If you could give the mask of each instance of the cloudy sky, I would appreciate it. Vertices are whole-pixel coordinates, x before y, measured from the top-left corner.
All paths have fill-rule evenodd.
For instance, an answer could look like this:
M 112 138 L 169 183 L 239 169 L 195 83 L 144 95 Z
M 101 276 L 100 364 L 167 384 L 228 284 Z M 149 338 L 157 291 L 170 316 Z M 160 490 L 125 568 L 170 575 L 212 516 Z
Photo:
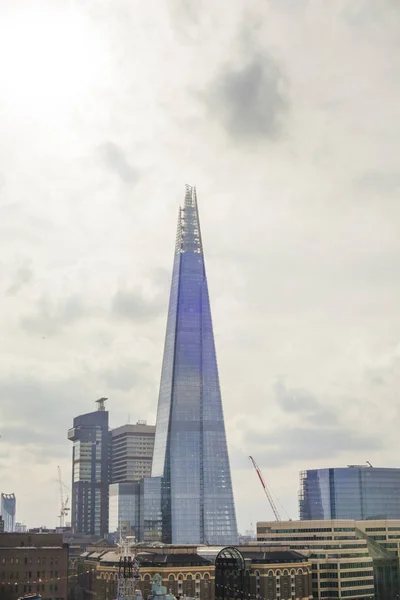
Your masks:
M 75 415 L 93 410 L 95 398 L 108 395 L 111 426 L 139 419 L 155 420 L 178 207 L 183 198 L 185 182 L 197 186 L 239 526 L 242 531 L 272 515 L 247 456 L 253 454 L 290 517 L 297 517 L 298 474 L 301 469 L 363 463 L 385 466 L 399 466 L 400 312 L 400 152 L 400 6 L 398 0 L 232 0 L 228 3 L 209 0 L 74 0 L 2 0 L 0 10 L 0 282 L 2 295 L 0 361 L 0 491 L 18 494 L 18 519 L 30 525 L 55 525 L 59 510 L 57 464 L 69 484 L 71 445 L 65 437 Z

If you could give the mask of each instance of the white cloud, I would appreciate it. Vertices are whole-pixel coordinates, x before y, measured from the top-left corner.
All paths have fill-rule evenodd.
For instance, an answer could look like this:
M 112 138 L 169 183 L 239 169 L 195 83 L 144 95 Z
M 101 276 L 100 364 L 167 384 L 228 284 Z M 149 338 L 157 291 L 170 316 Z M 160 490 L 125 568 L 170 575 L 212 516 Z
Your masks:
M 0 467 L 4 491 L 18 494 L 18 517 L 31 525 L 54 524 L 58 515 L 56 465 L 61 463 L 67 481 L 71 448 L 65 434 L 75 414 L 91 410 L 96 397 L 107 395 L 114 427 L 128 417 L 154 419 L 163 345 L 177 213 L 186 182 L 197 184 L 220 372 L 240 527 L 244 530 L 252 519 L 270 516 L 246 456 L 253 451 L 259 463 L 268 467 L 267 478 L 293 517 L 296 513 L 298 472 L 302 468 L 361 462 L 395 465 L 400 370 L 397 357 L 400 334 L 398 266 L 400 94 L 399 69 L 398 2 L 385 0 L 377 8 L 372 0 L 331 3 L 233 0 L 229 7 L 206 0 L 195 4 L 176 0 L 163 7 L 156 0 L 70 3 L 37 1 L 34 35 L 41 33 L 41 44 L 12 53 L 16 42 L 1 36 L 7 10 L 16 31 L 24 32 L 29 2 L 10 0 L 0 7 L 0 36 L 6 46 L 0 58 L 2 101 L 0 123 L 0 285 L 3 293 L 0 380 L 3 434 Z M 314 433 L 320 415 L 332 414 L 342 434 L 328 438 L 331 457 L 318 453 L 324 431 Z M 307 410 L 296 414 L 292 390 L 300 390 Z M 273 390 L 277 380 L 285 383 L 284 411 Z M 254 443 L 267 434 L 273 449 Z M 286 438 L 285 430 L 301 448 L 298 452 Z M 54 57 L 46 53 L 49 42 L 55 42 Z

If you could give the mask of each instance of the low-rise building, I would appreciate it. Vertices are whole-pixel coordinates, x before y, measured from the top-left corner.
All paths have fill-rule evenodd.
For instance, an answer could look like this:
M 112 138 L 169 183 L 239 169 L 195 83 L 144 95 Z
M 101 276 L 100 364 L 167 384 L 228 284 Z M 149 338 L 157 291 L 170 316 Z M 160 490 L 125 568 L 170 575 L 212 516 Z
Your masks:
M 311 600 L 312 596 L 311 563 L 304 555 L 283 546 L 262 547 L 257 544 L 235 548 L 161 545 L 157 546 L 137 546 L 134 550 L 140 566 L 141 581 L 137 584 L 145 600 L 151 593 L 151 583 L 155 575 L 160 575 L 163 584 L 169 593 L 177 597 L 201 598 L 201 600 L 227 600 L 231 598 L 262 598 L 266 600 Z M 112 600 L 116 597 L 119 561 L 119 555 L 115 548 L 90 550 L 82 555 L 76 595 L 84 600 Z
M 399 594 L 399 564 L 395 555 L 369 537 L 369 528 L 378 529 L 378 524 L 372 521 L 337 520 L 266 522 L 257 522 L 257 541 L 267 543 L 283 543 L 309 557 L 312 564 L 313 578 L 313 597 L 323 600 L 330 599 L 362 598 L 369 599 L 375 596 L 376 600 L 390 600 Z M 387 524 L 385 537 L 389 535 Z
M 0 533 L 0 598 L 7 600 L 13 600 L 28 594 L 40 594 L 43 600 L 67 600 L 68 574 L 68 545 L 64 544 L 61 534 Z

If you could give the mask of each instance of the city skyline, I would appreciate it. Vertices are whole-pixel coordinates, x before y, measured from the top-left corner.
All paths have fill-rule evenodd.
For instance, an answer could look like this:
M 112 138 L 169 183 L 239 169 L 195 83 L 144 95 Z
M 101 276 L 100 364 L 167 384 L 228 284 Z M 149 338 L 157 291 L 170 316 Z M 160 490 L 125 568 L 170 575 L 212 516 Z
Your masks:
M 305 468 L 325 468 L 370 462 L 375 466 L 397 467 L 399 410 L 400 340 L 398 261 L 400 254 L 399 160 L 398 3 L 390 0 L 347 3 L 232 1 L 230 10 L 209 0 L 189 7 L 179 0 L 161 6 L 156 2 L 80 3 L 40 0 L 25 18 L 16 1 L 4 0 L 0 9 L 1 116 L 0 121 L 0 227 L 2 246 L 0 265 L 2 349 L 0 365 L 0 477 L 2 491 L 16 493 L 19 519 L 30 526 L 56 525 L 60 507 L 57 465 L 67 483 L 72 445 L 64 436 L 74 416 L 91 410 L 94 399 L 108 395 L 111 428 L 142 419 L 155 424 L 173 243 L 182 182 L 196 182 L 201 205 L 210 293 L 239 530 L 272 516 L 248 456 L 253 455 L 273 491 L 293 519 L 297 514 L 298 472 Z

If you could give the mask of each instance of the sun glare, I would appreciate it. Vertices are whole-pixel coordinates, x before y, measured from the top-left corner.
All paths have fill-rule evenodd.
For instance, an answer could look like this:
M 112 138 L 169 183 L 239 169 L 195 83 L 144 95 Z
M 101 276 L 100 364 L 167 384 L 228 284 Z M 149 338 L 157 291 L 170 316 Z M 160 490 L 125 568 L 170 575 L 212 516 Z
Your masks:
M 2 16 L 0 24 L 0 102 L 19 115 L 36 116 L 44 115 L 61 118 L 63 113 L 68 113 L 81 98 L 89 93 L 100 76 L 101 66 L 101 48 L 97 37 L 89 21 L 80 13 L 71 9 L 48 10 L 42 11 L 16 11 Z

